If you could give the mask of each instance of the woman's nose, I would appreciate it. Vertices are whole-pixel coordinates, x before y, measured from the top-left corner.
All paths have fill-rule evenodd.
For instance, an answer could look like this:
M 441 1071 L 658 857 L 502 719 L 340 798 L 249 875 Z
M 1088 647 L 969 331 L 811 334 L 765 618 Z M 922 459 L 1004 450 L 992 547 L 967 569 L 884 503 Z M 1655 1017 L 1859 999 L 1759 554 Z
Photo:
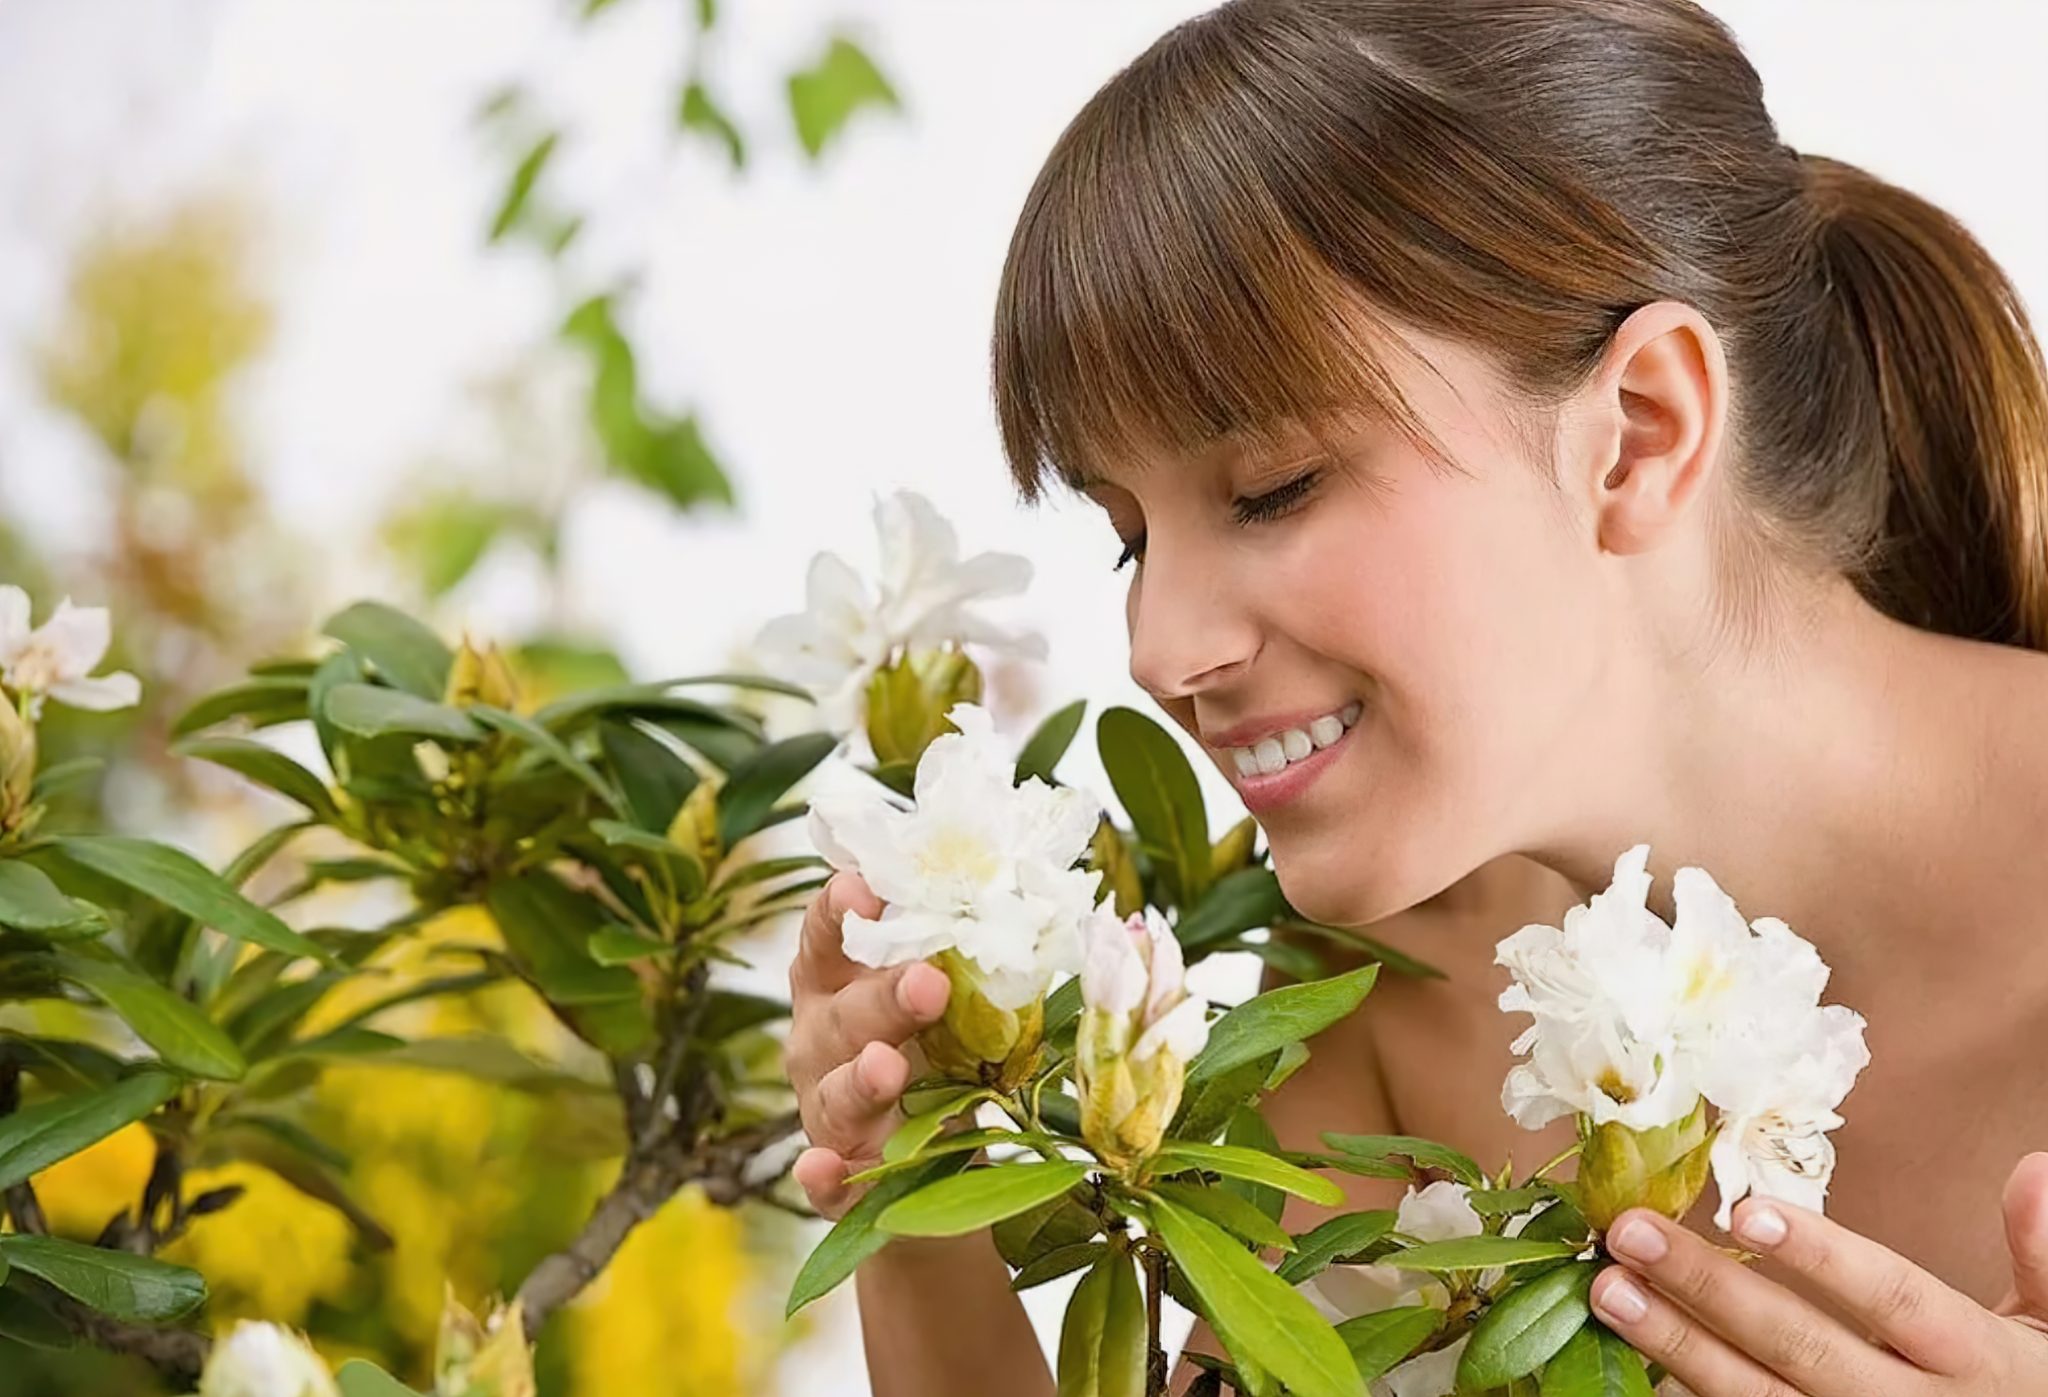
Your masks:
M 1238 590 L 1228 584 L 1220 569 L 1188 561 L 1186 566 L 1166 561 L 1156 543 L 1149 550 L 1127 602 L 1132 680 L 1161 702 L 1191 697 L 1242 673 L 1258 651 L 1258 632 Z

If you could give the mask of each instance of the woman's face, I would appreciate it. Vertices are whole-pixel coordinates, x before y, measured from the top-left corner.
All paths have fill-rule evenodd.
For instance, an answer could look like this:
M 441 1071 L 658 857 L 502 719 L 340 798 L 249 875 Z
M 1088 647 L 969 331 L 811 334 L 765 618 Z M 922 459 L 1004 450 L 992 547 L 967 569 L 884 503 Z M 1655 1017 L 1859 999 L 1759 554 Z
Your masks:
M 1540 843 L 1600 732 L 1598 696 L 1609 617 L 1592 525 L 1554 485 L 1550 441 L 1534 441 L 1491 368 L 1476 354 L 1417 337 L 1420 361 L 1394 365 L 1395 380 L 1449 462 L 1436 460 L 1392 425 L 1368 425 L 1338 435 L 1334 457 L 1305 435 L 1300 446 L 1254 457 L 1218 449 L 1199 461 L 1154 459 L 1116 470 L 1088 488 L 1135 558 L 1127 600 L 1132 675 L 1200 742 L 1264 827 L 1283 889 L 1300 912 L 1327 923 L 1361 925 L 1429 898 L 1491 858 Z

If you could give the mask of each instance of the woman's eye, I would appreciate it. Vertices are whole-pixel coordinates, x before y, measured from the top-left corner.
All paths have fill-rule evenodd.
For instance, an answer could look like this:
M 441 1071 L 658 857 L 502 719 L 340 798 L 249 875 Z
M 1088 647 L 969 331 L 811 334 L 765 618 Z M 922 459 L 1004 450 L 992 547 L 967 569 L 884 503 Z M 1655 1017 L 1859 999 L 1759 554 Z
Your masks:
M 1113 569 L 1120 572 L 1132 561 L 1142 561 L 1145 544 L 1145 536 L 1141 534 L 1125 545 Z
M 1247 525 L 1279 518 L 1304 501 L 1320 481 L 1323 473 L 1321 469 L 1312 469 L 1261 495 L 1236 500 L 1233 505 L 1233 514 L 1238 524 Z

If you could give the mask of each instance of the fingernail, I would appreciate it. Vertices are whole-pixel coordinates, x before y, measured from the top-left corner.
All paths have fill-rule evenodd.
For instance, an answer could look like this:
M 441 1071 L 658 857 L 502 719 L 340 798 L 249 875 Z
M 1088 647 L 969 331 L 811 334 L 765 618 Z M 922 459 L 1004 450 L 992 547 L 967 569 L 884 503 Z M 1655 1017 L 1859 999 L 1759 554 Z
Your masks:
M 1606 1320 L 1619 1324 L 1633 1324 L 1642 1320 L 1647 1314 L 1647 1302 L 1642 1292 L 1625 1274 L 1618 1271 L 1609 1271 L 1609 1281 L 1603 1286 L 1594 1306 Z
M 1767 1205 L 1753 1205 L 1743 1210 L 1735 1223 L 1735 1233 L 1741 1240 L 1762 1247 L 1772 1247 L 1783 1241 L 1789 1232 L 1788 1224 L 1782 1213 Z
M 1607 1242 L 1610 1251 L 1629 1260 L 1647 1264 L 1661 1260 L 1668 1253 L 1668 1245 L 1663 1235 L 1655 1226 L 1640 1218 L 1629 1218 L 1608 1235 Z

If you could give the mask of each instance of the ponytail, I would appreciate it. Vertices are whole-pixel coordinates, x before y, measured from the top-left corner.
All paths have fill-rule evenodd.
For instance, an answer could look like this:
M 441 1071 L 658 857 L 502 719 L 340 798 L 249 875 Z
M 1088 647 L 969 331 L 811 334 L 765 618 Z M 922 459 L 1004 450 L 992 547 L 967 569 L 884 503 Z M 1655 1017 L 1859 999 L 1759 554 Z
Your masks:
M 1862 399 L 1833 414 L 1837 423 L 1881 431 L 1880 455 L 1889 481 L 1880 538 L 1855 573 L 1865 594 L 1888 613 L 1917 627 L 2048 651 L 2048 374 L 2019 296 L 1991 257 L 1955 219 L 1918 197 L 1845 163 L 1809 155 L 1801 157 L 1829 299 L 1842 318 L 1835 344 L 1863 359 L 1866 371 L 1830 377 Z

